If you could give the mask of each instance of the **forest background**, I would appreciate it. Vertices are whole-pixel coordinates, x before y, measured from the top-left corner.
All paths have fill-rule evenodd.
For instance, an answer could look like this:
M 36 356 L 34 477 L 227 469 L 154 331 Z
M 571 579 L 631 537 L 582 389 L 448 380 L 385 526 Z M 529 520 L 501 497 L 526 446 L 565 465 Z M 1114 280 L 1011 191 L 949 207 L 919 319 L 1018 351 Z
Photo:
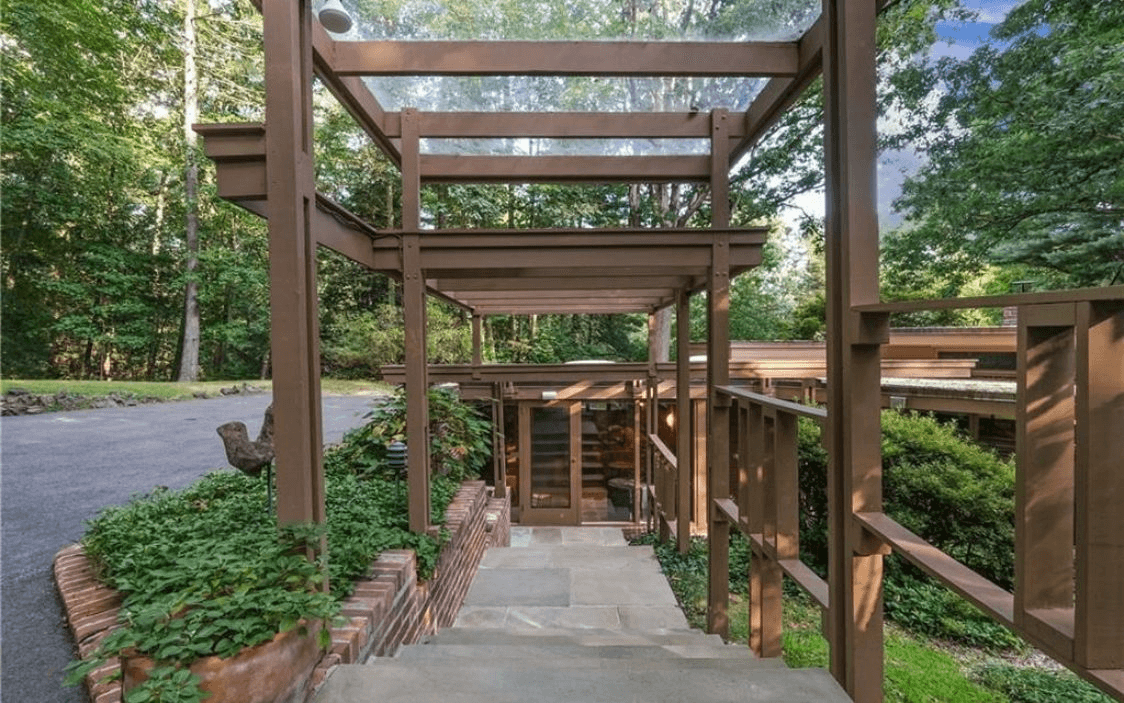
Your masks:
M 5 377 L 179 380 L 269 377 L 268 246 L 264 222 L 215 196 L 214 175 L 190 127 L 191 123 L 262 121 L 264 105 L 260 17 L 248 0 L 6 0 L 0 18 L 2 186 L 0 221 L 0 369 Z M 914 152 L 920 161 L 893 205 L 902 224 L 882 230 L 882 291 L 887 300 L 1004 293 L 1019 281 L 1039 290 L 1124 282 L 1124 4 L 1114 0 L 1028 0 L 1011 11 L 969 57 L 939 57 L 937 25 L 974 19 L 956 0 L 898 0 L 884 12 L 879 29 L 881 148 Z M 734 339 L 812 339 L 824 333 L 822 224 L 813 212 L 794 218 L 793 200 L 822 188 L 822 108 L 819 82 L 741 162 L 732 176 L 733 224 L 771 227 L 764 265 L 733 282 L 731 324 Z M 696 185 L 543 186 L 432 186 L 423 191 L 424 218 L 432 227 L 706 226 L 709 193 Z M 438 13 L 407 19 L 438 33 L 445 22 L 470 37 L 575 37 L 573 6 L 583 6 L 582 29 L 606 36 L 733 36 L 767 17 L 782 29 L 809 9 L 804 0 L 620 0 L 593 3 L 551 0 L 558 8 L 529 30 L 518 0 L 445 0 Z M 397 284 L 327 252 L 320 252 L 321 348 L 325 374 L 372 378 L 380 364 L 401 362 L 403 344 Z M 648 321 L 641 315 L 585 316 L 487 317 L 484 358 L 500 362 L 555 362 L 579 358 L 638 360 L 648 355 Z M 378 227 L 393 227 L 400 213 L 398 173 L 319 85 L 315 95 L 318 188 Z M 435 301 L 430 304 L 430 357 L 433 362 L 468 361 L 471 326 L 464 312 Z M 674 79 L 646 98 L 662 109 L 686 110 L 704 97 L 689 79 Z M 987 313 L 934 312 L 895 319 L 898 325 L 994 323 Z M 364 17 L 403 22 L 412 4 L 401 0 L 355 0 Z M 702 298 L 696 295 L 691 336 L 705 339 Z M 744 109 L 749 96 L 732 90 L 719 98 L 732 109 Z M 593 92 L 568 96 L 571 105 L 595 104 L 605 97 Z M 665 316 L 657 326 L 663 350 L 672 325 Z M 512 100 L 480 93 L 477 100 Z

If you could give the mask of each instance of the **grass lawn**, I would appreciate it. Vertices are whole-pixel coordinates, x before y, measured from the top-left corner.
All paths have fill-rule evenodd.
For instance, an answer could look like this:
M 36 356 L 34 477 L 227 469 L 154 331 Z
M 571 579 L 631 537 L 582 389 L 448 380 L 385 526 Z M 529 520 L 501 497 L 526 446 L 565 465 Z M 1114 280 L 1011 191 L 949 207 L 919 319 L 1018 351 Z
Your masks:
M 239 381 L 233 380 L 190 383 L 161 382 L 45 380 L 27 379 L 2 379 L 0 383 L 0 393 L 6 393 L 12 389 L 23 389 L 38 395 L 52 395 L 65 390 L 68 394 L 92 397 L 100 397 L 112 394 L 131 394 L 141 397 L 153 397 L 169 401 L 193 398 L 196 393 L 205 393 L 209 396 L 219 396 L 221 388 L 227 388 L 245 383 L 268 391 L 272 390 L 272 380 L 253 380 Z M 348 395 L 384 395 L 390 392 L 391 386 L 381 381 L 342 380 L 326 378 L 321 381 L 322 391 L 329 394 Z

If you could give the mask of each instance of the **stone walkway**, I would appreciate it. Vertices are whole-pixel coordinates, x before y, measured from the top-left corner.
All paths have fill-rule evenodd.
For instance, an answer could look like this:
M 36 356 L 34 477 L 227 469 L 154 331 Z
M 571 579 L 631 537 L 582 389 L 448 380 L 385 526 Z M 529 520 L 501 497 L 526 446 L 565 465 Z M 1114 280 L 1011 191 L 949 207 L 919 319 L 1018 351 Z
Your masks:
M 367 664 L 338 667 L 315 698 L 316 703 L 384 703 L 431 701 L 443 703 L 605 703 L 628 701 L 650 703 L 728 703 L 751 701 L 772 703 L 842 703 L 849 700 L 829 674 L 821 670 L 788 670 L 780 659 L 757 660 L 744 645 L 727 645 L 718 637 L 689 628 L 650 546 L 628 547 L 619 528 L 512 527 L 511 546 L 487 551 L 454 626 L 402 649 L 392 658 L 371 659 Z

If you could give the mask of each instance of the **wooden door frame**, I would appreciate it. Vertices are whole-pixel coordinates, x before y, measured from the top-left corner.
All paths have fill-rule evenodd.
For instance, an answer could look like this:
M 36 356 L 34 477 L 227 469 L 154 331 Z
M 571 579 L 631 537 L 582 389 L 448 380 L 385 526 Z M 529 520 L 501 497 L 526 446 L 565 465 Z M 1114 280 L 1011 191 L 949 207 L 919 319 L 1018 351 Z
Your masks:
M 520 511 L 519 522 L 523 525 L 579 525 L 581 516 L 581 414 L 582 404 L 580 400 L 552 400 L 552 401 L 519 402 L 520 464 Z M 531 499 L 532 443 L 531 414 L 535 408 L 564 407 L 569 411 L 569 454 L 570 508 L 533 508 Z

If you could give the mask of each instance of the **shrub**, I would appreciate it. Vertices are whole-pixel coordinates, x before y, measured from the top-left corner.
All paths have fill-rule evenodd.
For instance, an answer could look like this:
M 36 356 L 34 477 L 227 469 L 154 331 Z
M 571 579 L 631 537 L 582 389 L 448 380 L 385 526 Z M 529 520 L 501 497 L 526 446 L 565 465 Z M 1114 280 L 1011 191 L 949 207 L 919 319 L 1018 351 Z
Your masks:
M 1004 588 L 1010 588 L 1013 581 L 1014 495 L 1014 464 L 964 439 L 951 424 L 941 424 L 929 416 L 885 411 L 882 415 L 882 442 L 884 510 L 899 523 Z M 886 560 L 884 605 L 887 616 L 916 632 L 977 646 L 1000 647 L 1021 647 L 1021 641 L 996 622 L 896 556 Z M 820 441 L 820 428 L 815 422 L 802 420 L 799 429 L 802 558 L 823 575 L 827 564 L 827 454 Z
M 436 388 L 429 391 L 430 448 L 431 467 L 435 473 L 447 476 L 458 482 L 470 478 L 477 478 L 491 456 L 491 424 L 473 407 L 460 401 L 453 391 Z M 400 389 L 368 414 L 370 420 L 367 424 L 348 433 L 342 445 L 329 452 L 325 458 L 326 466 L 341 466 L 365 475 L 380 475 L 386 478 L 403 478 L 402 474 L 393 476 L 386 461 L 388 444 L 406 439 L 406 399 L 404 390 Z
M 1007 589 L 1013 582 L 1014 498 L 1014 465 L 961 437 L 952 425 L 940 423 L 928 416 L 885 411 L 882 415 L 882 444 L 884 511 L 909 530 L 916 533 L 966 565 Z M 802 421 L 799 433 L 799 452 L 802 523 L 801 540 L 809 563 L 822 570 L 827 563 L 827 455 L 820 442 L 819 427 L 811 421 Z

